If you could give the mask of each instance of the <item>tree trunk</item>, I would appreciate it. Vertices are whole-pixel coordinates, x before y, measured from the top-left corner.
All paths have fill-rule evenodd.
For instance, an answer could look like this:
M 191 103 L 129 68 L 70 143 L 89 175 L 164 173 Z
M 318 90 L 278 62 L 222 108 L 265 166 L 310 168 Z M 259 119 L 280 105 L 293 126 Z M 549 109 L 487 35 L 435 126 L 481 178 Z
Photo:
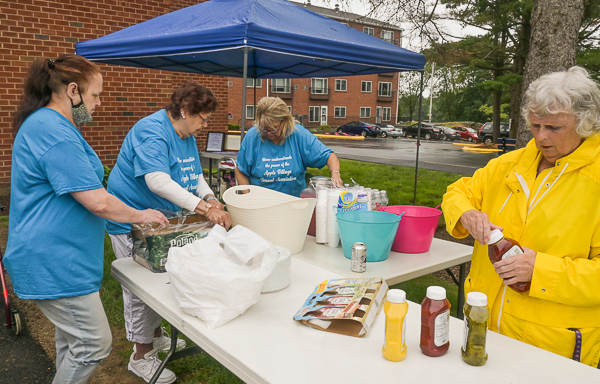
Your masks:
M 529 44 L 531 36 L 531 28 L 530 19 L 525 19 L 519 32 L 518 44 L 515 48 L 515 53 L 513 61 L 513 74 L 522 76 L 523 74 L 526 58 L 529 51 Z M 516 138 L 519 124 L 522 88 L 522 80 L 511 84 L 510 89 L 511 100 L 510 103 L 510 138 Z
M 531 20 L 531 36 L 529 53 L 525 65 L 521 97 L 522 101 L 530 84 L 542 75 L 553 72 L 565 70 L 576 64 L 576 52 L 578 33 L 583 18 L 585 0 L 535 0 Z M 524 117 L 520 115 L 517 136 L 517 148 L 524 147 L 532 137 L 531 131 L 525 122 Z

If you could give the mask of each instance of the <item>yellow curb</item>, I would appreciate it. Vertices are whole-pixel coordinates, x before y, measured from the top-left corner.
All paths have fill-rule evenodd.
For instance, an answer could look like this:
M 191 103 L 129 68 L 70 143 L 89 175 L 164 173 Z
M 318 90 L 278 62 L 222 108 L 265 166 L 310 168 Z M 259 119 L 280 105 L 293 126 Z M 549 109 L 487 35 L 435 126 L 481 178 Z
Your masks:
M 489 152 L 487 153 L 497 152 L 500 150 L 498 149 L 479 148 L 475 148 L 463 146 L 462 150 L 474 152 L 482 152 L 484 153 Z
M 333 138 L 340 139 L 359 140 L 365 140 L 365 137 L 359 136 L 352 136 L 334 135 L 336 134 L 330 135 L 320 134 L 316 134 L 314 135 L 318 138 Z
M 471 147 L 481 146 L 481 144 L 477 143 L 473 143 L 471 144 L 459 142 L 455 143 L 453 141 L 452 145 L 456 145 L 459 146 L 459 145 Z

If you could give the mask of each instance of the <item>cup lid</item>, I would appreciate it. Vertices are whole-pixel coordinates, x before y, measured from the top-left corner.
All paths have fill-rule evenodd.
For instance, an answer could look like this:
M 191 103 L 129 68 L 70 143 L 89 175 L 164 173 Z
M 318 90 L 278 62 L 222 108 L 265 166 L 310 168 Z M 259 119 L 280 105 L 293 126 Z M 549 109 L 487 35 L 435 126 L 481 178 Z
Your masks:
M 405 291 L 398 289 L 389 289 L 387 293 L 387 300 L 391 303 L 404 303 L 406 300 L 406 295 Z
M 427 295 L 426 293 L 427 298 L 434 300 L 442 300 L 446 299 L 446 291 L 443 287 L 437 286 L 431 286 L 427 288 Z
M 468 305 L 475 306 L 487 306 L 487 298 L 486 294 L 479 292 L 471 292 L 467 294 L 466 302 Z

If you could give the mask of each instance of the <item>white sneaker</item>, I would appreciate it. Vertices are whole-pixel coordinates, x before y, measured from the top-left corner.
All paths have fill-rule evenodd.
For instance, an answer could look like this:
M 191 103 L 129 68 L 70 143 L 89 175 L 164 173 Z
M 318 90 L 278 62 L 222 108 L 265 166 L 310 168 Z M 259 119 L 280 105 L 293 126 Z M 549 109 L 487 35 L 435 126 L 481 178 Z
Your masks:
M 153 340 L 153 348 L 161 352 L 168 352 L 171 347 L 171 339 L 169 335 L 166 331 L 164 327 L 161 327 L 161 336 L 155 337 Z M 186 347 L 186 341 L 182 339 L 177 339 L 176 350 L 182 349 Z
M 137 376 L 149 383 L 162 361 L 157 357 L 158 351 L 155 349 L 145 354 L 143 359 L 137 360 L 133 360 L 136 353 L 134 347 L 134 351 L 131 356 L 128 366 L 128 370 Z M 156 383 L 161 384 L 170 384 L 175 382 L 177 378 L 173 372 L 166 368 L 162 372 Z

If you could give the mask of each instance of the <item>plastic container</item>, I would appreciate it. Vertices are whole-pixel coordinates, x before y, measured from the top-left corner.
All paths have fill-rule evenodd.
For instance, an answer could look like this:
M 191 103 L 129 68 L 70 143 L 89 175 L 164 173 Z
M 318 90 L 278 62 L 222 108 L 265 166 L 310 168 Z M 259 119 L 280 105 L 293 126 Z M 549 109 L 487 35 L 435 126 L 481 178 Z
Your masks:
M 277 262 L 274 269 L 264 282 L 261 293 L 271 292 L 280 290 L 288 286 L 291 281 L 291 255 L 290 251 L 277 245 L 276 247 L 279 252 Z
M 315 176 L 310 179 L 310 184 L 308 187 L 301 191 L 300 198 L 317 198 L 317 188 L 330 188 L 332 182 L 330 178 L 323 176 Z M 312 215 L 307 232 L 307 234 L 312 236 L 316 236 L 316 209 Z
M 336 215 L 345 258 L 351 259 L 351 250 L 354 242 L 364 242 L 367 248 L 367 262 L 374 262 L 387 260 L 401 217 L 388 213 L 376 211 L 364 211 L 338 211 Z
M 467 296 L 466 303 L 464 306 L 464 338 L 461 350 L 462 359 L 469 365 L 478 366 L 484 365 L 488 358 L 486 350 L 486 337 L 490 315 L 487 305 L 487 297 L 484 293 L 476 292 L 470 292 Z
M 515 240 L 504 236 L 503 232 L 498 229 L 491 230 L 490 239 L 488 242 L 488 255 L 491 262 L 494 263 L 516 255 L 524 253 L 518 242 Z M 529 291 L 531 286 L 531 282 L 519 282 L 509 285 L 509 287 L 516 291 L 521 293 Z
M 392 289 L 387 292 L 387 299 L 384 305 L 384 310 L 386 317 L 384 343 L 382 350 L 383 355 L 387 360 L 396 362 L 403 360 L 406 356 L 407 351 L 406 342 L 406 315 L 408 311 L 408 304 L 406 300 L 406 293 L 402 290 L 396 289 Z
M 310 198 L 303 199 L 258 186 L 246 185 L 230 187 L 222 196 L 234 225 L 243 225 L 276 245 L 287 249 L 293 254 L 301 252 L 303 248 L 309 223 L 316 204 L 316 199 Z
M 435 208 L 406 205 L 395 205 L 397 206 L 379 207 L 380 211 L 387 212 L 399 215 L 405 212 L 400 223 L 391 248 L 393 251 L 401 253 L 423 253 L 429 251 L 442 212 Z
M 430 286 L 427 290 L 427 294 L 421 306 L 421 332 L 420 347 L 423 354 L 433 357 L 437 357 L 445 354 L 449 348 L 449 326 L 450 304 L 446 297 L 446 291 L 443 287 L 435 286 Z

